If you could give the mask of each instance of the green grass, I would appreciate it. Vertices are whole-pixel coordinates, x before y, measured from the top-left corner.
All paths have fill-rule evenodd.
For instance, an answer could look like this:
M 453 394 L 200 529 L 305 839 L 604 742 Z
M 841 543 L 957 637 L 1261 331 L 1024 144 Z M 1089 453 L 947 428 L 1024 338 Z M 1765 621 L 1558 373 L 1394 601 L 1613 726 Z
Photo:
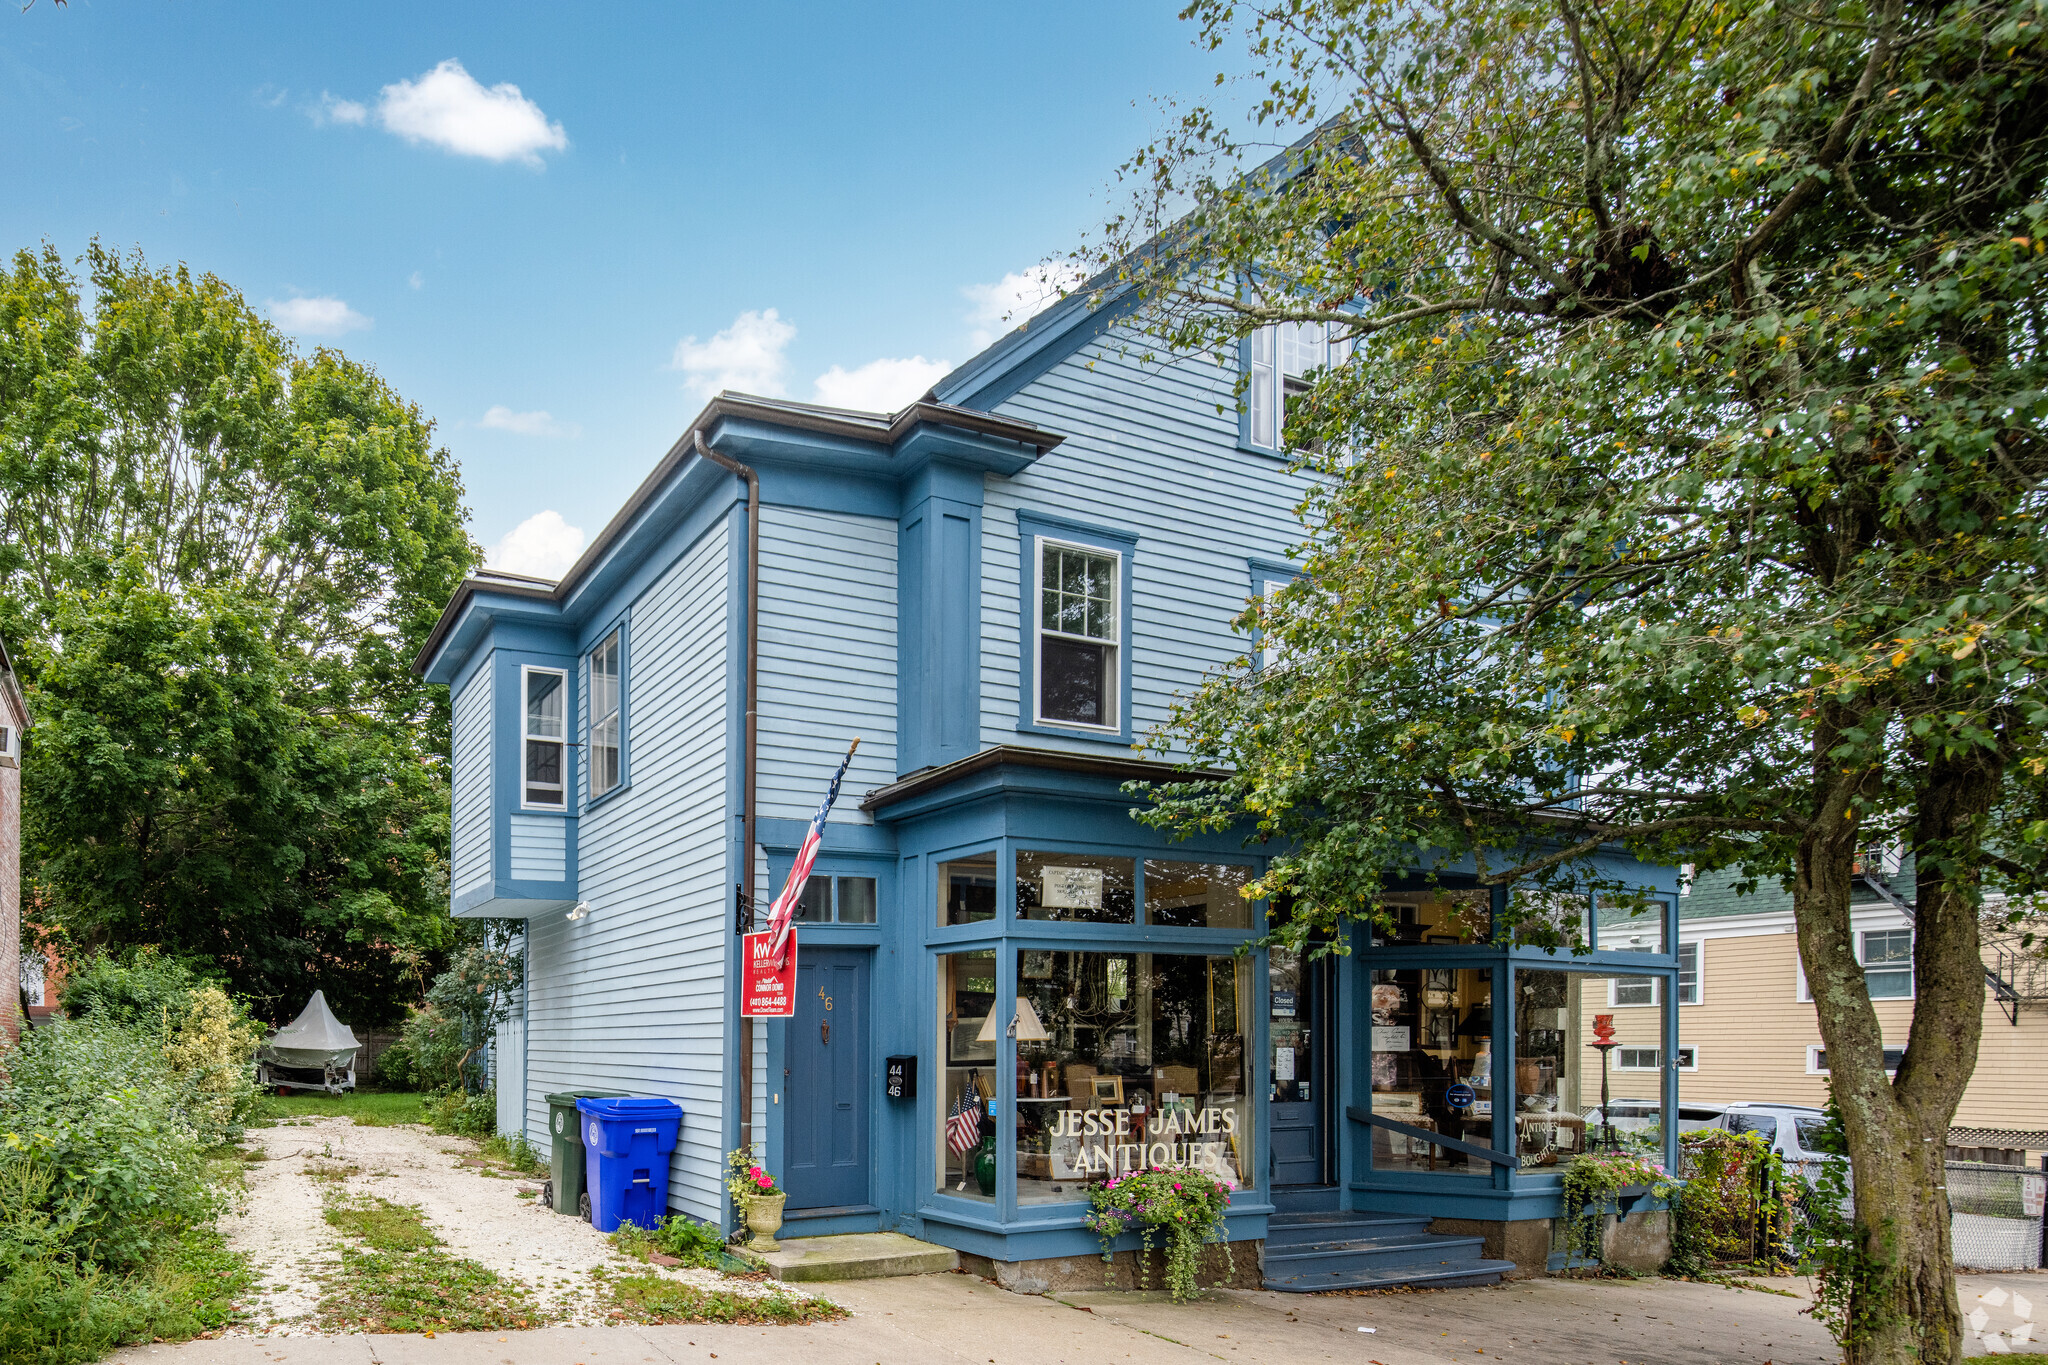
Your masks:
M 442 1241 L 426 1226 L 420 1210 L 413 1206 L 400 1205 L 374 1196 L 332 1199 L 324 1210 L 325 1221 L 346 1234 L 361 1239 L 373 1250 L 385 1252 L 403 1252 L 439 1247 Z
M 281 1119 L 308 1117 L 348 1117 L 359 1125 L 372 1127 L 424 1123 L 424 1096 L 415 1093 L 356 1090 L 337 1096 L 297 1093 L 287 1096 L 272 1096 L 266 1099 L 264 1109 L 254 1122 L 273 1125 Z
M 361 1244 L 343 1244 L 338 1270 L 325 1278 L 325 1291 L 318 1308 L 323 1328 L 333 1331 L 398 1332 L 487 1331 L 540 1326 L 549 1320 L 525 1288 L 472 1261 L 448 1254 L 417 1208 L 370 1196 L 330 1198 L 323 1214 L 327 1222 Z
M 848 1310 L 826 1299 L 780 1293 L 757 1296 L 705 1289 L 654 1274 L 624 1276 L 610 1282 L 611 1303 L 632 1321 L 651 1324 L 694 1323 L 749 1325 L 798 1325 L 846 1317 Z
M 522 1135 L 499 1135 L 485 1139 L 481 1145 L 479 1155 L 505 1170 L 521 1175 L 540 1177 L 547 1175 L 549 1170 L 547 1158 Z

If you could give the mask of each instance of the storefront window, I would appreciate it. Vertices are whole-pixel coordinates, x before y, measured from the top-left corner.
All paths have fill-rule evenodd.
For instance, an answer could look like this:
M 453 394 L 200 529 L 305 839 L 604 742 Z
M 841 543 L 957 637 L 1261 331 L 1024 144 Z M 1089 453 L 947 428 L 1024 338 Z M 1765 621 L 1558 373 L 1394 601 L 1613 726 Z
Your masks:
M 1597 946 L 1600 951 L 1664 953 L 1664 901 L 1648 898 L 1600 896 L 1597 905 Z
M 1524 968 L 1515 973 L 1517 1134 L 1520 1163 L 1525 1167 L 1555 1165 L 1594 1146 L 1616 1145 L 1658 1160 L 1662 1154 L 1661 1078 L 1667 1050 L 1662 1009 L 1616 1008 L 1611 1002 L 1644 993 L 1662 999 L 1663 977 L 1613 976 Z M 1602 1109 L 1603 1067 L 1609 1103 Z
M 1077 1201 L 1086 1198 L 1086 1182 L 1144 1166 L 1192 1167 L 1247 1185 L 1253 1172 L 1253 1111 L 1246 1084 L 1246 1035 L 1252 1015 L 1251 958 L 1026 949 L 1018 951 L 1016 1019 L 1016 1161 L 1019 1205 Z
M 1497 1074 L 1492 1048 L 1492 973 L 1490 968 L 1420 967 L 1374 970 L 1371 985 L 1372 1113 L 1403 1125 L 1405 1131 L 1374 1125 L 1372 1166 L 1377 1170 L 1414 1170 L 1456 1175 L 1490 1176 L 1494 1165 L 1484 1157 L 1431 1142 L 1432 1133 L 1491 1149 Z
M 1387 946 L 1477 944 L 1487 943 L 1491 934 L 1490 893 L 1482 889 L 1415 893 L 1387 893 L 1380 898 L 1380 921 L 1374 931 L 1375 943 Z
M 997 859 L 995 853 L 984 853 L 939 864 L 937 880 L 940 925 L 956 925 L 992 920 L 997 914 Z
M 1019 919 L 1135 924 L 1135 859 L 1078 854 L 1022 851 L 1016 854 L 1016 905 Z
M 1240 891 L 1250 880 L 1251 870 L 1243 865 L 1201 863 L 1148 859 L 1144 863 L 1145 922 L 1152 925 L 1244 930 L 1251 926 L 1250 905 Z
M 1008 1013 L 996 1010 L 997 960 L 993 951 L 944 954 L 938 957 L 939 993 L 939 1055 L 944 1062 L 937 1164 L 939 1189 L 952 1195 L 993 1203 L 995 1188 L 995 1066 L 999 1053 L 999 1039 L 1009 1023 Z

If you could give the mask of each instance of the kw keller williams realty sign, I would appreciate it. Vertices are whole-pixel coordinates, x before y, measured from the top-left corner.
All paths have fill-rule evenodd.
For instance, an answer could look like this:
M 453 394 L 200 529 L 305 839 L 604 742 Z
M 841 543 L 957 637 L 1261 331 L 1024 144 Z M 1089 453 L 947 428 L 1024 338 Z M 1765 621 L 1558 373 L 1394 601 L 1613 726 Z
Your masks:
M 795 1010 L 796 944 L 791 941 L 784 961 L 779 966 L 772 945 L 774 935 L 771 930 L 742 935 L 743 964 L 741 1014 L 746 1018 L 793 1017 Z

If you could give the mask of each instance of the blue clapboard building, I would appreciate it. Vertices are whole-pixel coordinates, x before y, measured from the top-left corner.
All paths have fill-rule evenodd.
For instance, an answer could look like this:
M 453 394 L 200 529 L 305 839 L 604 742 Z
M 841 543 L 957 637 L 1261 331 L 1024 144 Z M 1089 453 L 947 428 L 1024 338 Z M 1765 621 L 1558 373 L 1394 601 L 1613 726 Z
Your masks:
M 1101 1273 L 1096 1238 L 1083 1227 L 1088 1182 L 1142 1164 L 1200 1168 L 1238 1184 L 1214 1276 L 1285 1289 L 1470 1281 L 1558 1264 L 1558 1166 L 1613 1122 L 1654 1150 L 1676 1099 L 1676 870 L 1624 865 L 1663 913 L 1633 916 L 1579 899 L 1555 907 L 1594 926 L 1597 953 L 1557 959 L 1495 941 L 1496 893 L 1410 877 L 1387 896 L 1388 929 L 1314 962 L 1252 950 L 1266 910 L 1238 894 L 1270 851 L 1236 832 L 1173 844 L 1132 819 L 1123 783 L 1163 771 L 1134 747 L 1206 670 L 1255 646 L 1230 625 L 1251 598 L 1289 580 L 1304 480 L 1277 445 L 1286 403 L 1308 370 L 1339 359 L 1314 328 L 1273 328 L 1244 347 L 1249 393 L 1210 358 L 1151 358 L 1121 306 L 1073 296 L 1009 334 L 902 412 L 883 416 L 728 394 L 711 402 L 559 584 L 484 571 L 461 585 L 416 665 L 453 694 L 453 913 L 524 920 L 527 990 L 498 1039 L 501 1125 L 545 1142 L 548 1092 L 589 1087 L 672 1097 L 685 1111 L 670 1184 L 674 1210 L 729 1228 L 722 1154 L 754 1142 L 789 1192 L 786 1235 L 895 1230 L 956 1249 L 1009 1284 L 1058 1283 Z M 739 1019 L 736 897 L 773 898 L 838 762 L 861 739 L 802 905 L 795 1018 L 750 1025 Z M 1617 1104 L 1598 1114 L 1603 1073 Z

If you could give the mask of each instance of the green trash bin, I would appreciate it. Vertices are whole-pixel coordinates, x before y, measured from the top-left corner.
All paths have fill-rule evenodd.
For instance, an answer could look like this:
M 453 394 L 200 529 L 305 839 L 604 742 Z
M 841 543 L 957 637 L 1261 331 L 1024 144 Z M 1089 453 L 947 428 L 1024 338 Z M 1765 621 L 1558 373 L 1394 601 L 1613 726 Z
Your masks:
M 579 1215 L 582 1196 L 586 1187 L 586 1156 L 576 1105 L 578 1098 L 626 1098 L 626 1092 L 602 1090 L 570 1090 L 545 1095 L 550 1111 L 549 1125 L 551 1142 L 550 1177 L 545 1194 L 550 1206 L 558 1213 Z

